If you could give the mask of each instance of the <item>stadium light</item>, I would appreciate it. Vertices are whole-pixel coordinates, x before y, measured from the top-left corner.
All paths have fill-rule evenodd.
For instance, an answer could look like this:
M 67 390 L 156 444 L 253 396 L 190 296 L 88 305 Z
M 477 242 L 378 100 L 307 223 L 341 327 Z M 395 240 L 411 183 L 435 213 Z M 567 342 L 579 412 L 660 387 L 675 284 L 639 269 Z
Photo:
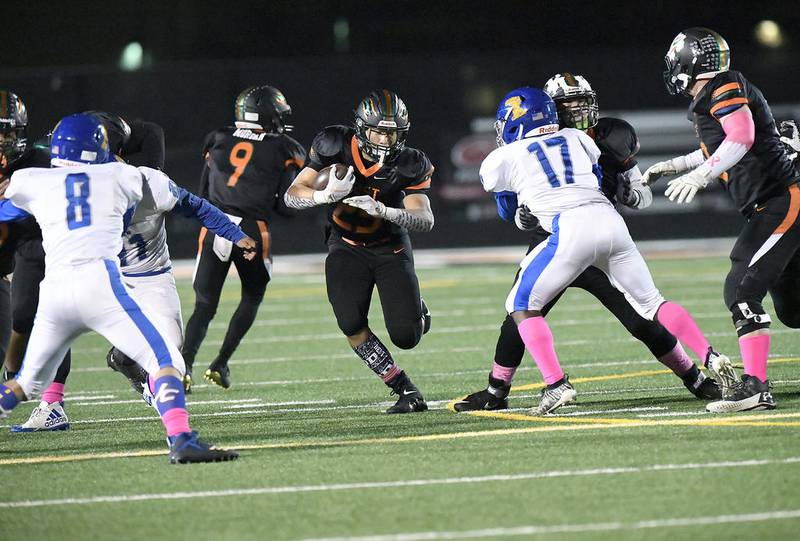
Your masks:
M 348 52 L 350 48 L 350 32 L 349 23 L 347 19 L 343 17 L 338 17 L 334 23 L 333 28 L 335 50 L 338 52 Z
M 143 62 L 144 51 L 142 45 L 138 42 L 134 41 L 127 44 L 122 51 L 120 56 L 119 65 L 122 70 L 129 71 L 135 71 L 141 69 Z
M 775 21 L 769 20 L 761 20 L 755 27 L 754 33 L 757 40 L 763 46 L 771 48 L 777 48 L 784 44 L 784 35 L 782 29 Z

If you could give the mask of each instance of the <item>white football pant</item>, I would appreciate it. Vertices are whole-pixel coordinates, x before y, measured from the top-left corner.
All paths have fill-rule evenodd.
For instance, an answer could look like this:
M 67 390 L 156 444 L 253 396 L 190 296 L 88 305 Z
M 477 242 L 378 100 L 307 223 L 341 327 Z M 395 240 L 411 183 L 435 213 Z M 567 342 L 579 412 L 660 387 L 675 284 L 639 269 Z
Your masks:
M 521 262 L 519 275 L 506 301 L 507 313 L 524 310 L 540 310 L 589 266 L 596 266 L 609 275 L 613 283 L 625 293 L 644 317 L 652 320 L 664 299 L 656 287 L 645 262 L 635 245 L 622 218 L 610 204 L 593 203 L 565 211 L 554 217 L 551 236 L 535 247 Z
M 60 265 L 46 270 L 46 275 L 40 285 L 40 300 L 29 342 L 17 381 L 28 399 L 38 397 L 46 386 L 52 382 L 63 357 L 72 342 L 80 335 L 90 330 L 96 331 L 152 375 L 160 368 L 175 367 L 182 375 L 185 371 L 184 362 L 177 345 L 159 325 L 160 319 L 148 309 L 139 305 L 122 281 L 117 261 L 95 260 L 80 265 Z

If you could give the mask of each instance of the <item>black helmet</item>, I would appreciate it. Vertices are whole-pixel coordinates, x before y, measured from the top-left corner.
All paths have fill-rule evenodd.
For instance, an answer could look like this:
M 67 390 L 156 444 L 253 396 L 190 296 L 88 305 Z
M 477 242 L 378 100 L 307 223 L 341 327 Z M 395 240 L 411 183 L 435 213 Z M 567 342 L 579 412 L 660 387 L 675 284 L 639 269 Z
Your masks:
M 377 162 L 390 162 L 400 153 L 405 146 L 405 142 L 410 125 L 407 108 L 397 94 L 389 90 L 383 89 L 370 92 L 366 97 L 362 99 L 354 112 L 355 116 L 354 122 L 358 145 L 361 150 L 368 158 Z M 371 142 L 368 136 L 368 130 L 391 133 L 395 141 L 389 145 L 383 145 Z
M 128 123 L 121 117 L 117 115 L 102 111 L 85 111 L 83 114 L 91 115 L 98 119 L 105 128 L 107 132 L 109 140 L 109 147 L 112 153 L 121 157 L 124 153 L 123 149 L 130 139 L 131 133 L 131 129 Z
M 584 77 L 565 72 L 553 76 L 545 84 L 544 91 L 552 98 L 556 105 L 561 126 L 587 130 L 598 124 L 599 110 L 596 94 L 589 83 Z
M 235 102 L 235 123 L 238 128 L 258 129 L 276 133 L 290 132 L 294 127 L 286 123 L 291 113 L 291 109 L 282 92 L 276 88 L 269 86 L 252 86 L 241 92 Z
M 18 95 L 6 90 L 0 90 L 0 133 L 3 137 L 0 147 L 0 167 L 5 168 L 25 152 L 27 145 L 27 131 L 28 119 L 26 107 Z
M 717 74 L 728 70 L 730 66 L 730 48 L 722 36 L 710 29 L 699 27 L 694 27 L 683 31 L 675 37 L 665 57 L 664 81 L 668 91 L 672 95 L 680 94 L 689 95 L 689 91 L 696 80 L 713 78 Z

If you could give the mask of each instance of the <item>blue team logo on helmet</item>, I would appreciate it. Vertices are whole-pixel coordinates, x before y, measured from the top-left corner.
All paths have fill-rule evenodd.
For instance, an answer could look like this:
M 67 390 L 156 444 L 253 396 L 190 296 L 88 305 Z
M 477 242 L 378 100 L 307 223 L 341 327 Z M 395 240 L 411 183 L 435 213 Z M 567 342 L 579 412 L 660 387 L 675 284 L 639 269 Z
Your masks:
M 115 160 L 109 149 L 109 141 L 106 129 L 94 116 L 86 114 L 75 114 L 63 118 L 56 126 L 51 137 L 51 166 L 66 166 L 107 163 Z
M 497 111 L 495 126 L 498 147 L 528 137 L 538 136 L 559 131 L 558 115 L 555 103 L 550 96 L 540 89 L 529 87 L 521 87 L 510 92 L 501 101 Z

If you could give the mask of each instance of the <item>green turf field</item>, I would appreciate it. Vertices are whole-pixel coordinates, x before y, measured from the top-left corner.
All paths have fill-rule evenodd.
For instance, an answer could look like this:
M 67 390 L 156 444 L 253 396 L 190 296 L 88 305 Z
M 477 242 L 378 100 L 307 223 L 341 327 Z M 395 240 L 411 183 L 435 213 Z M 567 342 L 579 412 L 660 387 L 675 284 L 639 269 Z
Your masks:
M 355 357 L 339 333 L 328 304 L 322 275 L 278 276 L 270 286 L 260 316 L 231 363 L 233 387 L 226 391 L 200 383 L 189 398 L 193 425 L 211 442 L 241 449 L 241 459 L 233 463 L 169 466 L 159 419 L 104 362 L 107 344 L 94 334 L 76 343 L 67 406 L 73 428 L 63 433 L 9 434 L 8 425 L 25 421 L 34 404 L 21 405 L 0 429 L 3 498 L 0 504 L 0 540 L 126 539 L 257 540 L 318 538 L 400 540 L 445 539 L 759 539 L 797 539 L 800 522 L 800 334 L 775 323 L 771 373 L 778 410 L 713 417 L 598 304 L 582 291 L 568 293 L 549 317 L 560 358 L 578 390 L 578 404 L 548 418 L 529 417 L 526 409 L 536 402 L 538 373 L 528 357 L 516 378 L 508 416 L 454 414 L 446 408 L 449 401 L 484 386 L 514 265 L 491 265 L 420 270 L 423 294 L 433 313 L 433 329 L 413 352 L 393 352 L 426 396 L 431 412 L 392 417 L 382 413 L 392 400 L 385 386 Z M 717 348 L 739 361 L 735 335 L 721 299 L 726 263 L 723 259 L 651 260 L 651 267 L 664 295 L 689 307 Z M 232 280 L 194 369 L 201 373 L 217 349 L 237 300 L 238 285 Z M 194 301 L 188 281 L 179 282 L 186 318 Z M 378 335 L 387 339 L 376 298 L 371 322 Z

